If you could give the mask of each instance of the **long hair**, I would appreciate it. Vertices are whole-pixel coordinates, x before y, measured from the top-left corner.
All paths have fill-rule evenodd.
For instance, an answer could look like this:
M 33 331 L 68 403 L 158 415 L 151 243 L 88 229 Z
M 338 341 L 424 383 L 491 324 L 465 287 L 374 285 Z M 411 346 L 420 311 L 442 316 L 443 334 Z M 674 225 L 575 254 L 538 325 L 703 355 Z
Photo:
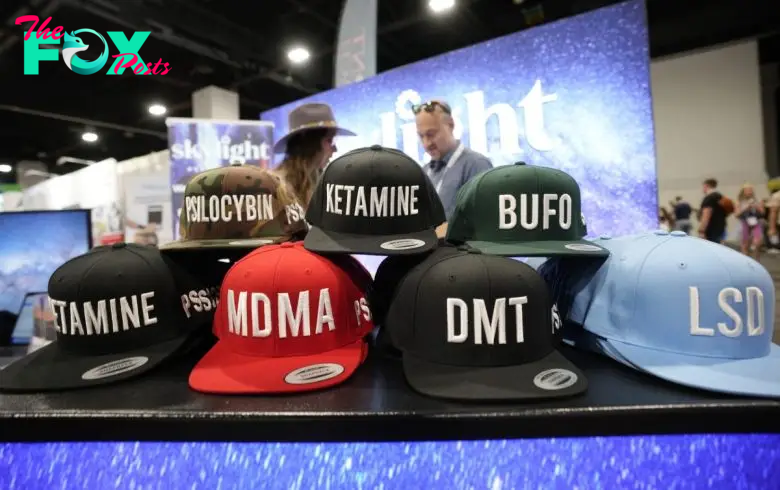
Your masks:
M 738 202 L 742 202 L 748 199 L 755 199 L 755 195 L 753 192 L 753 195 L 749 196 L 747 195 L 747 191 L 748 189 L 752 191 L 753 191 L 753 186 L 749 183 L 745 183 L 740 189 L 738 196 Z
M 316 128 L 293 135 L 287 142 L 285 158 L 279 166 L 278 171 L 288 183 L 290 188 L 295 194 L 299 203 L 305 208 L 307 208 L 320 174 L 320 157 L 322 150 L 322 140 L 329 136 L 331 130 L 324 128 Z

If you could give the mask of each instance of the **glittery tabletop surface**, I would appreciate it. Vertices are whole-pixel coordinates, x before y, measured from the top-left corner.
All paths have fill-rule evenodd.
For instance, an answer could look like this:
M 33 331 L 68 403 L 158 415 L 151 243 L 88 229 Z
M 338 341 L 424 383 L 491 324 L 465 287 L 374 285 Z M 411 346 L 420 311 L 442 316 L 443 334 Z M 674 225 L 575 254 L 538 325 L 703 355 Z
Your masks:
M 358 489 L 475 489 L 498 490 L 521 489 L 547 490 L 600 489 L 685 490 L 689 489 L 764 490 L 780 488 L 780 435 L 687 435 L 596 438 L 453 442 L 312 444 L 218 443 L 84 443 L 0 444 L 0 489 L 49 490 L 93 489 L 154 490 Z

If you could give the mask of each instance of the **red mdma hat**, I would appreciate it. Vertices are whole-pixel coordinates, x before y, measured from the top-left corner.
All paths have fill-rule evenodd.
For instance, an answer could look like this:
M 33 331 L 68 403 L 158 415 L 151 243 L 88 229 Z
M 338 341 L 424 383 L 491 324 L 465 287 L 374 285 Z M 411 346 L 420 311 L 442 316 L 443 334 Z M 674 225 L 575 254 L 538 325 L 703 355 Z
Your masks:
M 234 264 L 227 273 L 221 287 L 219 306 L 214 319 L 214 333 L 220 340 L 194 368 L 189 379 L 190 388 L 201 392 L 231 394 L 285 393 L 316 390 L 340 384 L 350 377 L 366 357 L 368 348 L 363 339 L 374 328 L 366 296 L 372 278 L 351 255 L 326 258 L 303 249 L 302 242 L 293 242 L 259 248 Z

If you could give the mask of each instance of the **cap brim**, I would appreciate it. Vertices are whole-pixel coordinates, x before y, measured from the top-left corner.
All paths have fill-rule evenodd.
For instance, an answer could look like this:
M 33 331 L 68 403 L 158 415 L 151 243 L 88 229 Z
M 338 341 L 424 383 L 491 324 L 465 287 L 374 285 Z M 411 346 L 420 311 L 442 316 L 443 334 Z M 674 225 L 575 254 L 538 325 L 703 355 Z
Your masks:
M 159 249 L 165 251 L 215 249 L 252 249 L 267 245 L 277 243 L 283 239 L 283 237 L 271 237 L 267 238 L 239 239 L 190 240 L 181 240 L 167 243 L 158 247 Z
M 581 371 L 556 350 L 547 356 L 530 364 L 495 367 L 467 367 L 437 364 L 422 360 L 407 353 L 403 353 L 403 367 L 406 378 L 411 387 L 422 394 L 438 398 L 457 400 L 490 401 L 533 400 L 573 396 L 585 392 L 587 388 L 587 380 Z
M 427 252 L 437 247 L 438 239 L 434 229 L 430 229 L 406 234 L 392 235 L 361 235 L 328 231 L 312 226 L 309 230 L 304 240 L 304 248 L 311 251 L 321 253 L 340 253 L 389 256 L 390 255 L 412 255 Z
M 219 342 L 203 357 L 190 374 L 189 384 L 192 389 L 204 393 L 227 394 L 279 394 L 314 391 L 331 387 L 342 383 L 351 377 L 367 356 L 367 345 L 361 340 L 352 344 L 321 354 L 310 356 L 278 357 L 258 357 L 239 354 L 229 349 L 224 342 Z
M 599 338 L 598 342 L 602 344 L 603 351 L 611 356 L 610 352 L 615 352 L 631 365 L 656 377 L 684 386 L 727 394 L 762 397 L 780 398 L 780 347 L 772 343 L 769 355 L 759 358 L 730 360 L 732 359 L 699 357 L 644 348 L 609 339 Z
M 286 150 L 286 146 L 289 139 L 294 135 L 300 132 L 315 129 L 330 129 L 335 131 L 336 136 L 357 136 L 357 134 L 347 129 L 339 127 L 326 127 L 328 126 L 318 127 L 314 126 L 312 127 L 302 128 L 291 132 L 282 137 L 275 143 L 273 149 L 274 153 L 284 153 Z
M 526 257 L 549 257 L 560 256 L 605 257 L 609 256 L 609 251 L 601 246 L 585 240 L 577 240 L 573 241 L 552 241 L 518 242 L 514 243 L 481 241 L 466 241 L 467 245 L 490 255 Z
M 19 392 L 37 392 L 76 389 L 111 384 L 139 376 L 151 370 L 180 350 L 190 338 L 185 336 L 158 344 L 116 354 L 81 356 L 63 350 L 56 341 L 45 346 L 12 363 L 0 371 L 0 391 Z

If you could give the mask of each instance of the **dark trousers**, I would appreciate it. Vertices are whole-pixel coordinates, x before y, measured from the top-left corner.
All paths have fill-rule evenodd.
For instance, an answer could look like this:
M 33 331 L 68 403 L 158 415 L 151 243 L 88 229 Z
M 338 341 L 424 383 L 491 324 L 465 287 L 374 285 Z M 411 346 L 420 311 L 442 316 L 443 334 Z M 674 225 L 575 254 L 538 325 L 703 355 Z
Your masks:
M 676 230 L 682 231 L 687 234 L 690 234 L 692 229 L 692 225 L 690 221 L 690 220 L 685 219 L 687 220 L 678 220 L 675 226 Z

